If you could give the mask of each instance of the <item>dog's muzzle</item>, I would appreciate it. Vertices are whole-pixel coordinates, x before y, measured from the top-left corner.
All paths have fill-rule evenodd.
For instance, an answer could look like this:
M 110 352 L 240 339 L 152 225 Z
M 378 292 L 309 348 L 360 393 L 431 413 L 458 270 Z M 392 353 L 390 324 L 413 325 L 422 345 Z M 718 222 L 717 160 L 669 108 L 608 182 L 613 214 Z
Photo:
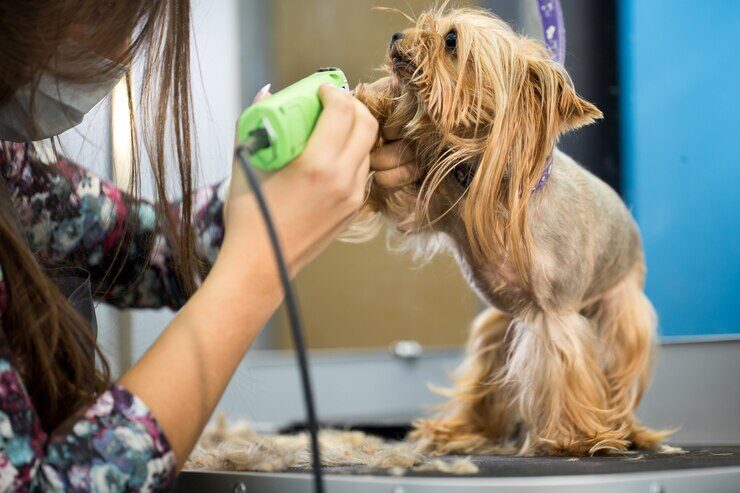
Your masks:
M 412 69 L 411 61 L 407 55 L 405 55 L 399 47 L 399 42 L 406 36 L 402 33 L 398 32 L 392 35 L 389 48 L 389 55 L 392 67 L 394 72 L 399 75 L 403 73 L 408 72 Z

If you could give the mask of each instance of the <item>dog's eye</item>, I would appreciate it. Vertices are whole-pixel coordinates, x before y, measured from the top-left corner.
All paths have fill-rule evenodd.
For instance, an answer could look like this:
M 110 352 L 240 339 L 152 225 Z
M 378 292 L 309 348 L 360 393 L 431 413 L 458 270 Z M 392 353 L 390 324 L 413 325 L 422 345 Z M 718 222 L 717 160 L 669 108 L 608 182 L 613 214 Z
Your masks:
M 446 48 L 451 49 L 455 49 L 457 44 L 457 35 L 456 30 L 452 29 L 446 34 L 445 39 L 445 44 Z

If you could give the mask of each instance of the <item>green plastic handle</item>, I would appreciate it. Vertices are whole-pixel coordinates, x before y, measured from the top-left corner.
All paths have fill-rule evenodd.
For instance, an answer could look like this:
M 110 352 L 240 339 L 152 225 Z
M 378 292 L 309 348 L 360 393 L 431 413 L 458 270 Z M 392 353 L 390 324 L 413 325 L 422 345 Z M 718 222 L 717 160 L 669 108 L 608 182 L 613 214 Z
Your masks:
M 278 92 L 266 99 L 247 108 L 238 119 L 237 128 L 237 138 L 240 143 L 245 143 L 253 132 L 262 129 L 267 133 L 270 145 L 254 153 L 251 157 L 251 161 L 254 166 L 267 171 L 279 169 L 295 159 L 304 149 L 322 110 L 322 105 L 318 96 L 320 85 L 331 84 L 341 88 L 348 89 L 347 79 L 342 71 L 337 68 L 322 69 Z

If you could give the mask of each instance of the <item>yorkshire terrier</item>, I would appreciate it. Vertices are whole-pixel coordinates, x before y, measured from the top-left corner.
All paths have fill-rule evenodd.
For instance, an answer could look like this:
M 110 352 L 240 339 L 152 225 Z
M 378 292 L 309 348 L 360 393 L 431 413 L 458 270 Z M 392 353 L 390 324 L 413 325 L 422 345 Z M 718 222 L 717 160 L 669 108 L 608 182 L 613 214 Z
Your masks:
M 619 196 L 608 186 L 555 147 L 560 134 L 602 118 L 601 111 L 577 95 L 565 69 L 551 59 L 543 43 L 517 34 L 504 22 L 487 11 L 467 8 L 448 10 L 443 5 L 410 20 L 415 26 L 393 35 L 385 68 L 391 77 L 380 91 L 361 84 L 355 92 L 382 124 L 411 145 L 416 153 L 417 181 L 397 189 L 370 188 L 364 226 L 382 215 L 404 236 L 426 251 L 442 247 L 452 251 L 474 290 L 491 306 L 474 321 L 464 362 L 458 370 L 447 402 L 436 417 L 417 422 L 412 436 L 428 454 L 491 454 L 514 450 L 523 455 L 581 455 L 657 448 L 665 433 L 644 428 L 633 414 L 650 380 L 656 333 L 656 313 L 643 291 L 646 268 L 638 228 Z

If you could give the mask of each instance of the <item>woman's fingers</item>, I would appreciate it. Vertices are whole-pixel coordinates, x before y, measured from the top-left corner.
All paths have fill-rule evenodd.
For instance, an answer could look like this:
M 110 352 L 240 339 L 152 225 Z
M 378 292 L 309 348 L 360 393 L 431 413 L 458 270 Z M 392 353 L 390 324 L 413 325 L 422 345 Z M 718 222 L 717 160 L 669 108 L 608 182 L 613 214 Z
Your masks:
M 353 212 L 360 206 L 364 197 L 364 184 L 370 168 L 370 152 L 377 139 L 378 123 L 365 106 L 348 93 L 333 87 L 323 86 L 319 92 L 324 108 L 304 151 L 289 168 L 286 172 L 304 174 L 317 189 L 323 190 L 323 197 L 331 201 L 336 213 L 343 215 Z
M 374 179 L 377 184 L 385 188 L 398 188 L 413 183 L 416 179 L 418 168 L 415 161 L 415 153 L 410 145 L 403 141 L 396 141 L 382 146 L 371 154 L 371 169 L 375 171 Z
M 409 144 L 403 141 L 396 141 L 382 146 L 378 149 L 372 152 L 371 157 L 371 166 L 373 170 L 378 171 L 390 170 L 406 164 L 414 162 L 415 158 L 415 153 Z
M 343 157 L 353 162 L 364 162 L 366 157 L 368 157 L 372 148 L 377 140 L 379 126 L 377 120 L 373 117 L 369 111 L 359 100 L 352 98 L 355 111 L 355 118 L 353 123 L 353 127 L 348 138 Z
M 374 175 L 374 179 L 377 184 L 385 188 L 396 188 L 408 185 L 414 182 L 416 178 L 416 170 L 414 165 L 405 165 L 397 168 L 384 171 L 377 171 Z
M 301 157 L 302 161 L 311 162 L 322 161 L 328 163 L 334 161 L 342 151 L 353 127 L 356 115 L 355 100 L 350 94 L 336 87 L 324 84 L 319 90 L 319 96 L 323 106 L 323 110 L 320 115 L 313 132 Z
M 271 85 L 271 83 L 268 83 L 260 89 L 254 97 L 252 103 L 253 104 L 255 104 L 261 101 L 270 97 L 271 95 L 270 91 Z

